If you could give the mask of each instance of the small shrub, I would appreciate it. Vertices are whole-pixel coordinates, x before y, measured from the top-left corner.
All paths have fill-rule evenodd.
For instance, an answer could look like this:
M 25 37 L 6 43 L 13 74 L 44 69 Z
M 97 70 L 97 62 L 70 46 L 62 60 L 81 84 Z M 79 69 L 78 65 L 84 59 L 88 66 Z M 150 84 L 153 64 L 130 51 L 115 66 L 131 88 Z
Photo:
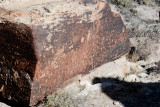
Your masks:
M 155 3 L 151 0 L 142 0 L 143 2 L 143 4 L 148 5 L 153 5 Z
M 117 6 L 121 7 L 124 6 L 122 7 L 127 7 L 129 3 L 131 3 L 132 0 L 112 0 L 112 3 L 116 4 Z
M 155 5 L 153 4 L 157 1 L 153 0 L 135 0 L 138 4 L 143 5 Z
M 47 97 L 45 102 L 45 106 L 48 107 L 74 107 L 75 105 L 74 106 L 74 101 L 70 96 L 68 93 L 62 91 L 58 91 L 58 92 Z
M 124 7 L 128 6 L 128 4 L 132 1 L 130 0 L 121 0 L 120 4 L 118 5 L 122 5 Z

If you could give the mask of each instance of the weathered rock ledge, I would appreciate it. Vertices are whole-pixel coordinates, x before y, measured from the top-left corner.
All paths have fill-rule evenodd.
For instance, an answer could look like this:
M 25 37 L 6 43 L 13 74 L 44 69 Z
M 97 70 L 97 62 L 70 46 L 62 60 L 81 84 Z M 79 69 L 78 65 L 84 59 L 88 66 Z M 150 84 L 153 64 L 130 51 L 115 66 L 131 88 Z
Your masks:
M 26 8 L 22 8 L 17 10 L 10 10 L 0 9 L 1 22 L 0 25 L 0 39 L 1 37 L 0 46 L 0 79 L 1 83 L 0 85 L 3 98 L 4 97 L 14 101 L 21 102 L 27 105 L 35 105 L 38 101 L 42 100 L 45 96 L 55 91 L 63 86 L 63 82 L 68 79 L 78 74 L 82 73 L 86 73 L 91 70 L 105 63 L 113 60 L 118 58 L 128 52 L 129 44 L 128 38 L 128 34 L 125 26 L 122 21 L 120 16 L 118 13 L 112 12 L 109 6 L 105 1 L 95 0 L 62 0 L 62 1 L 39 5 L 31 6 Z

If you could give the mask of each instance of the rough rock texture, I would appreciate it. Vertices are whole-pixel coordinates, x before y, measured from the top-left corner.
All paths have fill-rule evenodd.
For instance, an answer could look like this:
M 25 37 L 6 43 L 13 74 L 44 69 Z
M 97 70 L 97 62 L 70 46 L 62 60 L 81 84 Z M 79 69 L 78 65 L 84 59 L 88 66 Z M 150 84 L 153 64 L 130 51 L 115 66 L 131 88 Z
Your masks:
M 45 96 L 55 91 L 59 88 L 63 86 L 63 82 L 68 79 L 80 73 L 86 73 L 91 70 L 105 63 L 113 60 L 125 54 L 128 50 L 129 45 L 128 38 L 128 34 L 119 14 L 115 12 L 111 12 L 109 5 L 104 1 L 94 0 L 78 0 L 74 1 L 70 0 L 66 1 L 67 0 L 56 1 L 56 0 L 51 3 L 45 4 L 32 6 L 25 8 L 20 8 L 17 10 L 10 10 L 0 9 L 0 16 L 2 16 L 0 26 L 0 39 L 1 37 L 0 45 L 1 65 L 0 74 L 1 88 L 2 96 L 9 99 L 19 102 L 25 103 L 27 105 L 35 105 L 38 101 L 42 100 Z
M 30 76 L 33 76 L 34 74 L 36 64 L 37 60 L 34 50 L 33 43 L 33 37 L 31 37 L 31 35 L 32 33 L 30 28 L 23 24 L 15 24 L 8 22 L 4 22 L 6 23 L 0 23 L 0 40 L 1 38 L 0 45 L 0 81 L 1 81 L 0 85 L 2 93 L 2 96 L 6 98 L 16 100 L 14 101 L 24 102 L 25 104 L 29 104 L 30 94 L 31 87 L 30 84 Z

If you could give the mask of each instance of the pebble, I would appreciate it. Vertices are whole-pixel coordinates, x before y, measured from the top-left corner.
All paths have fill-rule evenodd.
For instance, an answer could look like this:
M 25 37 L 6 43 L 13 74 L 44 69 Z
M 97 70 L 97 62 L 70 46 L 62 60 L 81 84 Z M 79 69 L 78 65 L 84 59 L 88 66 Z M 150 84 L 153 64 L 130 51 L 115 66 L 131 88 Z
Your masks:
M 140 73 L 137 75 L 141 78 L 145 78 L 148 77 L 148 74 L 144 73 Z
M 128 76 L 123 79 L 129 82 L 132 82 L 130 81 L 134 82 L 139 80 L 140 79 L 136 76 L 138 75 L 132 74 Z
M 119 102 L 115 101 L 114 100 L 113 105 L 119 105 Z

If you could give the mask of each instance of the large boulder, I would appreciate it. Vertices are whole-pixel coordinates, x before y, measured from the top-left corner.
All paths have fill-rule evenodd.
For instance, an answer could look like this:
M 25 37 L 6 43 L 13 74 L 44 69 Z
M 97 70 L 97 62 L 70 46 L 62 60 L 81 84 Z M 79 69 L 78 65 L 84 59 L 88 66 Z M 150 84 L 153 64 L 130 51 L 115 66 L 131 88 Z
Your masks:
M 6 10 L 4 5 L 0 10 L 1 21 L 0 26 L 0 39 L 1 37 L 0 46 L 0 79 L 1 83 L 0 85 L 3 98 L 4 97 L 14 101 L 21 102 L 27 105 L 34 105 L 41 100 L 47 95 L 54 92 L 59 88 L 63 87 L 63 83 L 68 79 L 78 74 L 82 73 L 86 73 L 95 68 L 105 63 L 116 59 L 120 57 L 128 52 L 129 45 L 128 34 L 125 26 L 119 14 L 115 12 L 112 12 L 108 4 L 103 0 L 63 0 L 59 1 L 57 0 L 53 0 L 49 3 L 21 8 L 16 7 L 16 10 L 11 9 Z

